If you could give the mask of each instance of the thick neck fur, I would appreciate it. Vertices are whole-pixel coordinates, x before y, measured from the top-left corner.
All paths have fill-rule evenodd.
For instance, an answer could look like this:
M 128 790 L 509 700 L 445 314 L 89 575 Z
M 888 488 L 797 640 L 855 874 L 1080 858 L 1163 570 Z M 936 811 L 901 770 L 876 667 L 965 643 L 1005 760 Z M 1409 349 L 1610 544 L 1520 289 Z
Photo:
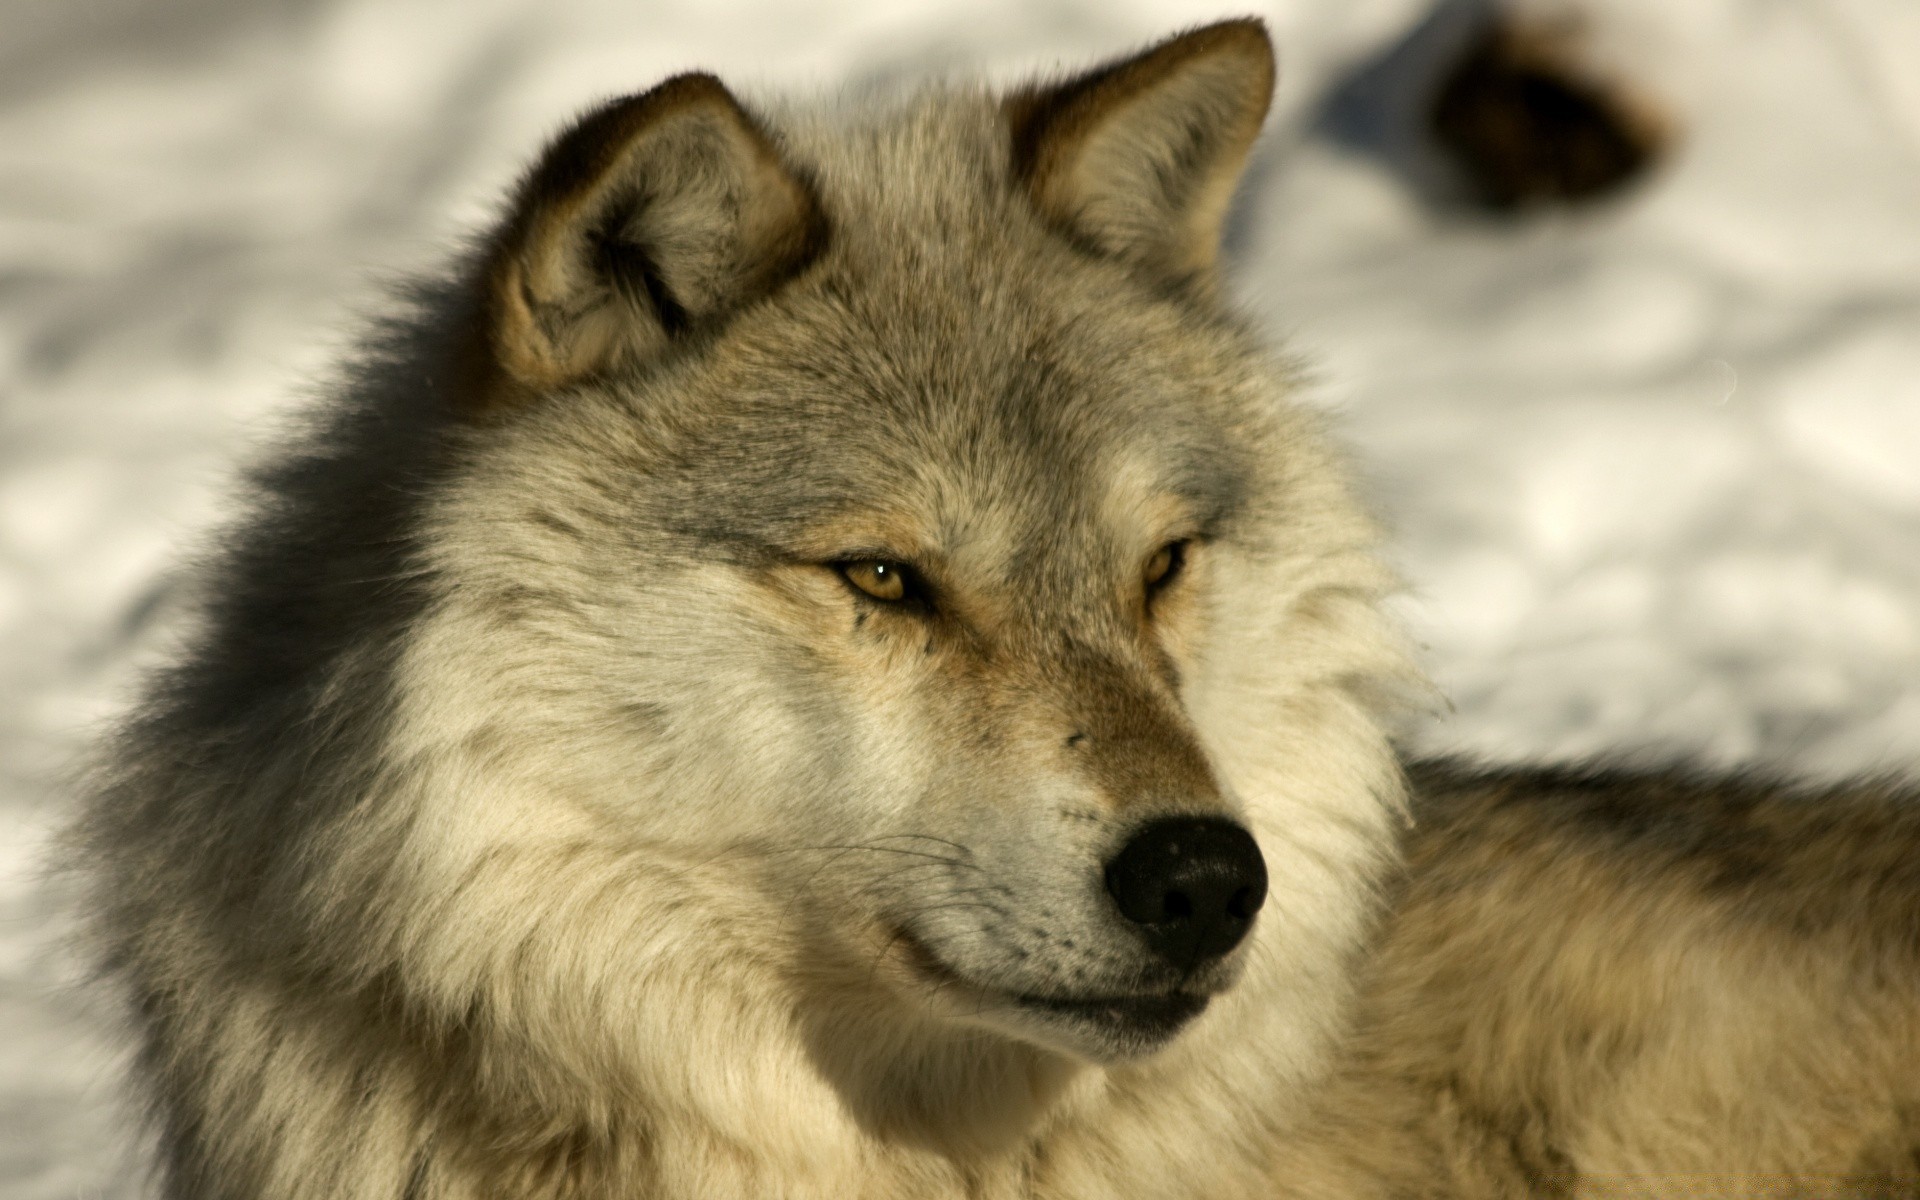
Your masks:
M 940 1028 L 786 977 L 773 986 L 754 962 L 767 949 L 716 937 L 710 908 L 675 910 L 697 898 L 670 885 L 694 882 L 650 862 L 654 903 L 609 911 L 607 883 L 638 864 L 534 856 L 520 867 L 533 876 L 579 881 L 550 904 L 596 908 L 610 927 L 645 922 L 655 930 L 647 945 L 627 945 L 618 972 L 603 963 L 544 961 L 530 938 L 511 957 L 511 970 L 479 984 L 485 995 L 465 1034 L 466 1069 L 448 1077 L 445 1060 L 422 1064 L 421 1099 L 448 1085 L 491 1092 L 494 1110 L 520 1139 L 501 1145 L 498 1130 L 441 1129 L 431 1099 L 418 1115 L 423 1142 L 411 1167 L 437 1185 L 420 1196 L 489 1195 L 482 1181 L 525 1177 L 529 1196 L 704 1196 L 1081 1198 L 1136 1194 L 1170 1198 L 1267 1196 L 1269 1156 L 1322 1070 L 1344 1014 L 1345 980 L 1334 974 L 1291 978 L 1282 990 L 1256 977 L 1225 997 L 1172 1047 L 1142 1064 L 1102 1067 L 982 1033 Z M 1324 1027 L 1306 1044 L 1280 990 L 1309 991 Z M 580 1043 L 576 1005 L 595 1006 L 602 1037 Z M 458 942 L 460 929 L 418 929 L 419 953 L 436 937 Z M 622 1028 L 604 1018 L 607 1006 L 628 1014 Z M 522 912 L 487 926 L 554 914 Z M 533 1182 L 556 1170 L 550 1193 Z M 446 1110 L 469 1111 L 471 1095 Z

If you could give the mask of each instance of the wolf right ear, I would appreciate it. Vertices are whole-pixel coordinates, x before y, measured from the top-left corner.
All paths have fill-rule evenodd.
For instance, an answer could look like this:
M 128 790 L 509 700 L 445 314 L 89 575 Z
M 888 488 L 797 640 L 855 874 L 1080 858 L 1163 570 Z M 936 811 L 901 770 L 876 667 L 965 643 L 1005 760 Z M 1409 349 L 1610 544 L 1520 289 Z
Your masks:
M 1230 199 L 1270 104 L 1275 78 L 1274 54 L 1264 26 L 1257 18 L 1220 22 L 1175 37 L 1135 57 L 1109 64 L 1066 82 L 1017 91 L 1004 102 L 1013 145 L 1014 170 L 1042 217 L 1091 250 L 1127 261 L 1160 278 L 1183 284 L 1210 282 Z
M 700 73 L 677 76 L 644 93 L 615 100 L 581 118 L 552 144 L 521 186 L 505 229 L 493 246 L 484 271 L 492 358 L 511 381 L 531 389 L 547 389 L 664 349 L 674 337 L 736 309 L 791 276 L 814 254 L 825 227 L 813 190 L 786 164 L 763 130 L 716 78 Z

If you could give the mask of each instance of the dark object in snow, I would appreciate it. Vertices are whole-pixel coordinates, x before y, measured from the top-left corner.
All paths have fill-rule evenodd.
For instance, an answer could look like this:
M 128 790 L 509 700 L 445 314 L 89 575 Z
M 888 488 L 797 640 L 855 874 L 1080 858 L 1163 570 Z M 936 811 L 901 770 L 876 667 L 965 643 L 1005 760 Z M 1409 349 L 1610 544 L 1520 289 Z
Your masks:
M 1477 201 L 1489 208 L 1507 210 L 1596 199 L 1613 193 L 1645 172 L 1658 156 L 1660 137 L 1631 107 L 1553 52 L 1552 47 L 1496 21 L 1477 37 L 1438 82 L 1428 114 L 1428 128 L 1440 148 L 1461 172 Z

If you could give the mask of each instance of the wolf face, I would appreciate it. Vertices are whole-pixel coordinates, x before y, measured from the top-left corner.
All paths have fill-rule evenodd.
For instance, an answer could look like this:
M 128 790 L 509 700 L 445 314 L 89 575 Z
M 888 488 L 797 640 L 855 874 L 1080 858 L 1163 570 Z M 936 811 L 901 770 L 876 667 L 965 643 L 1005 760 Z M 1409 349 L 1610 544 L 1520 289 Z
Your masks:
M 508 768 L 633 847 L 724 860 L 772 909 L 789 970 L 838 988 L 883 991 L 911 1012 L 1106 1061 L 1157 1049 L 1240 976 L 1272 870 L 1293 872 L 1323 808 L 1353 808 L 1349 797 L 1313 797 L 1291 814 L 1229 730 L 1204 731 L 1195 714 L 1228 710 L 1261 738 L 1357 702 L 1344 686 L 1288 677 L 1328 668 L 1356 678 L 1381 664 L 1339 662 L 1344 632 L 1374 636 L 1363 601 L 1382 581 L 1302 419 L 1277 399 L 1271 364 L 1214 300 L 1212 254 L 1230 187 L 1267 103 L 1272 68 L 1263 33 L 1243 23 L 1196 34 L 1116 72 L 1003 99 L 939 95 L 848 118 L 789 117 L 777 135 L 705 77 L 686 77 L 588 116 L 548 152 L 487 266 L 498 373 L 484 390 L 467 473 L 433 522 L 445 641 L 487 648 L 482 664 L 420 656 L 406 672 L 437 733 L 510 740 L 523 757 Z M 1284 940 L 1311 931 L 1323 894 L 1260 919 Z M 1372 796 L 1347 824 L 1356 858 L 1370 854 L 1381 803 Z M 1256 699 L 1237 692 L 1252 668 L 1273 680 Z

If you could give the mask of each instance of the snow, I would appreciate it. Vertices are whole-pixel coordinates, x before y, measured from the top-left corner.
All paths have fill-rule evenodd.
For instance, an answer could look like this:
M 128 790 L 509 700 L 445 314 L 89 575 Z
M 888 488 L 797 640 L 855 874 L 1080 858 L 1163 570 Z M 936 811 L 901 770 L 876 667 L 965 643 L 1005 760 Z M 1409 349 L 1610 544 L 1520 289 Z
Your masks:
M 1302 143 L 1263 201 L 1265 241 L 1249 274 L 1261 307 L 1316 357 L 1400 535 L 1404 567 L 1415 588 L 1408 611 L 1457 710 L 1419 741 L 1504 756 L 1571 756 L 1619 749 L 1827 774 L 1914 764 L 1920 751 L 1920 257 L 1920 106 L 1910 82 L 1920 49 L 1907 7 L 1748 4 L 1735 0 L 1680 6 L 1617 0 L 1593 19 L 1633 31 L 1648 49 L 1638 76 L 1681 114 L 1679 152 L 1646 190 L 1600 212 L 1502 226 L 1434 218 L 1367 155 L 1326 141 Z
M 1677 153 L 1644 188 L 1594 211 L 1497 224 L 1430 210 L 1392 129 L 1333 121 L 1324 99 L 1343 72 L 1386 53 L 1423 18 L 1418 0 L 1293 0 L 1267 13 L 1284 54 L 1279 108 L 1236 234 L 1237 286 L 1259 318 L 1316 366 L 1315 402 L 1336 410 L 1412 585 L 1403 608 L 1454 708 L 1412 734 L 1417 744 L 1508 757 L 1567 757 L 1611 749 L 1828 773 L 1920 767 L 1920 15 L 1906 0 L 1595 0 L 1585 22 L 1595 56 L 1666 103 L 1680 132 Z M 450 240 L 484 220 L 532 146 L 582 103 L 699 64 L 752 87 L 790 88 L 976 68 L 1004 76 L 1110 53 L 1221 12 L 1195 0 L 766 3 L 300 0 L 10 1 L 0 35 L 0 1194 L 21 1199 L 138 1194 L 105 1019 L 57 944 L 61 895 L 39 868 L 87 729 L 115 708 L 167 628 L 173 563 L 218 516 L 226 473 L 301 396 L 396 273 L 431 265 Z

